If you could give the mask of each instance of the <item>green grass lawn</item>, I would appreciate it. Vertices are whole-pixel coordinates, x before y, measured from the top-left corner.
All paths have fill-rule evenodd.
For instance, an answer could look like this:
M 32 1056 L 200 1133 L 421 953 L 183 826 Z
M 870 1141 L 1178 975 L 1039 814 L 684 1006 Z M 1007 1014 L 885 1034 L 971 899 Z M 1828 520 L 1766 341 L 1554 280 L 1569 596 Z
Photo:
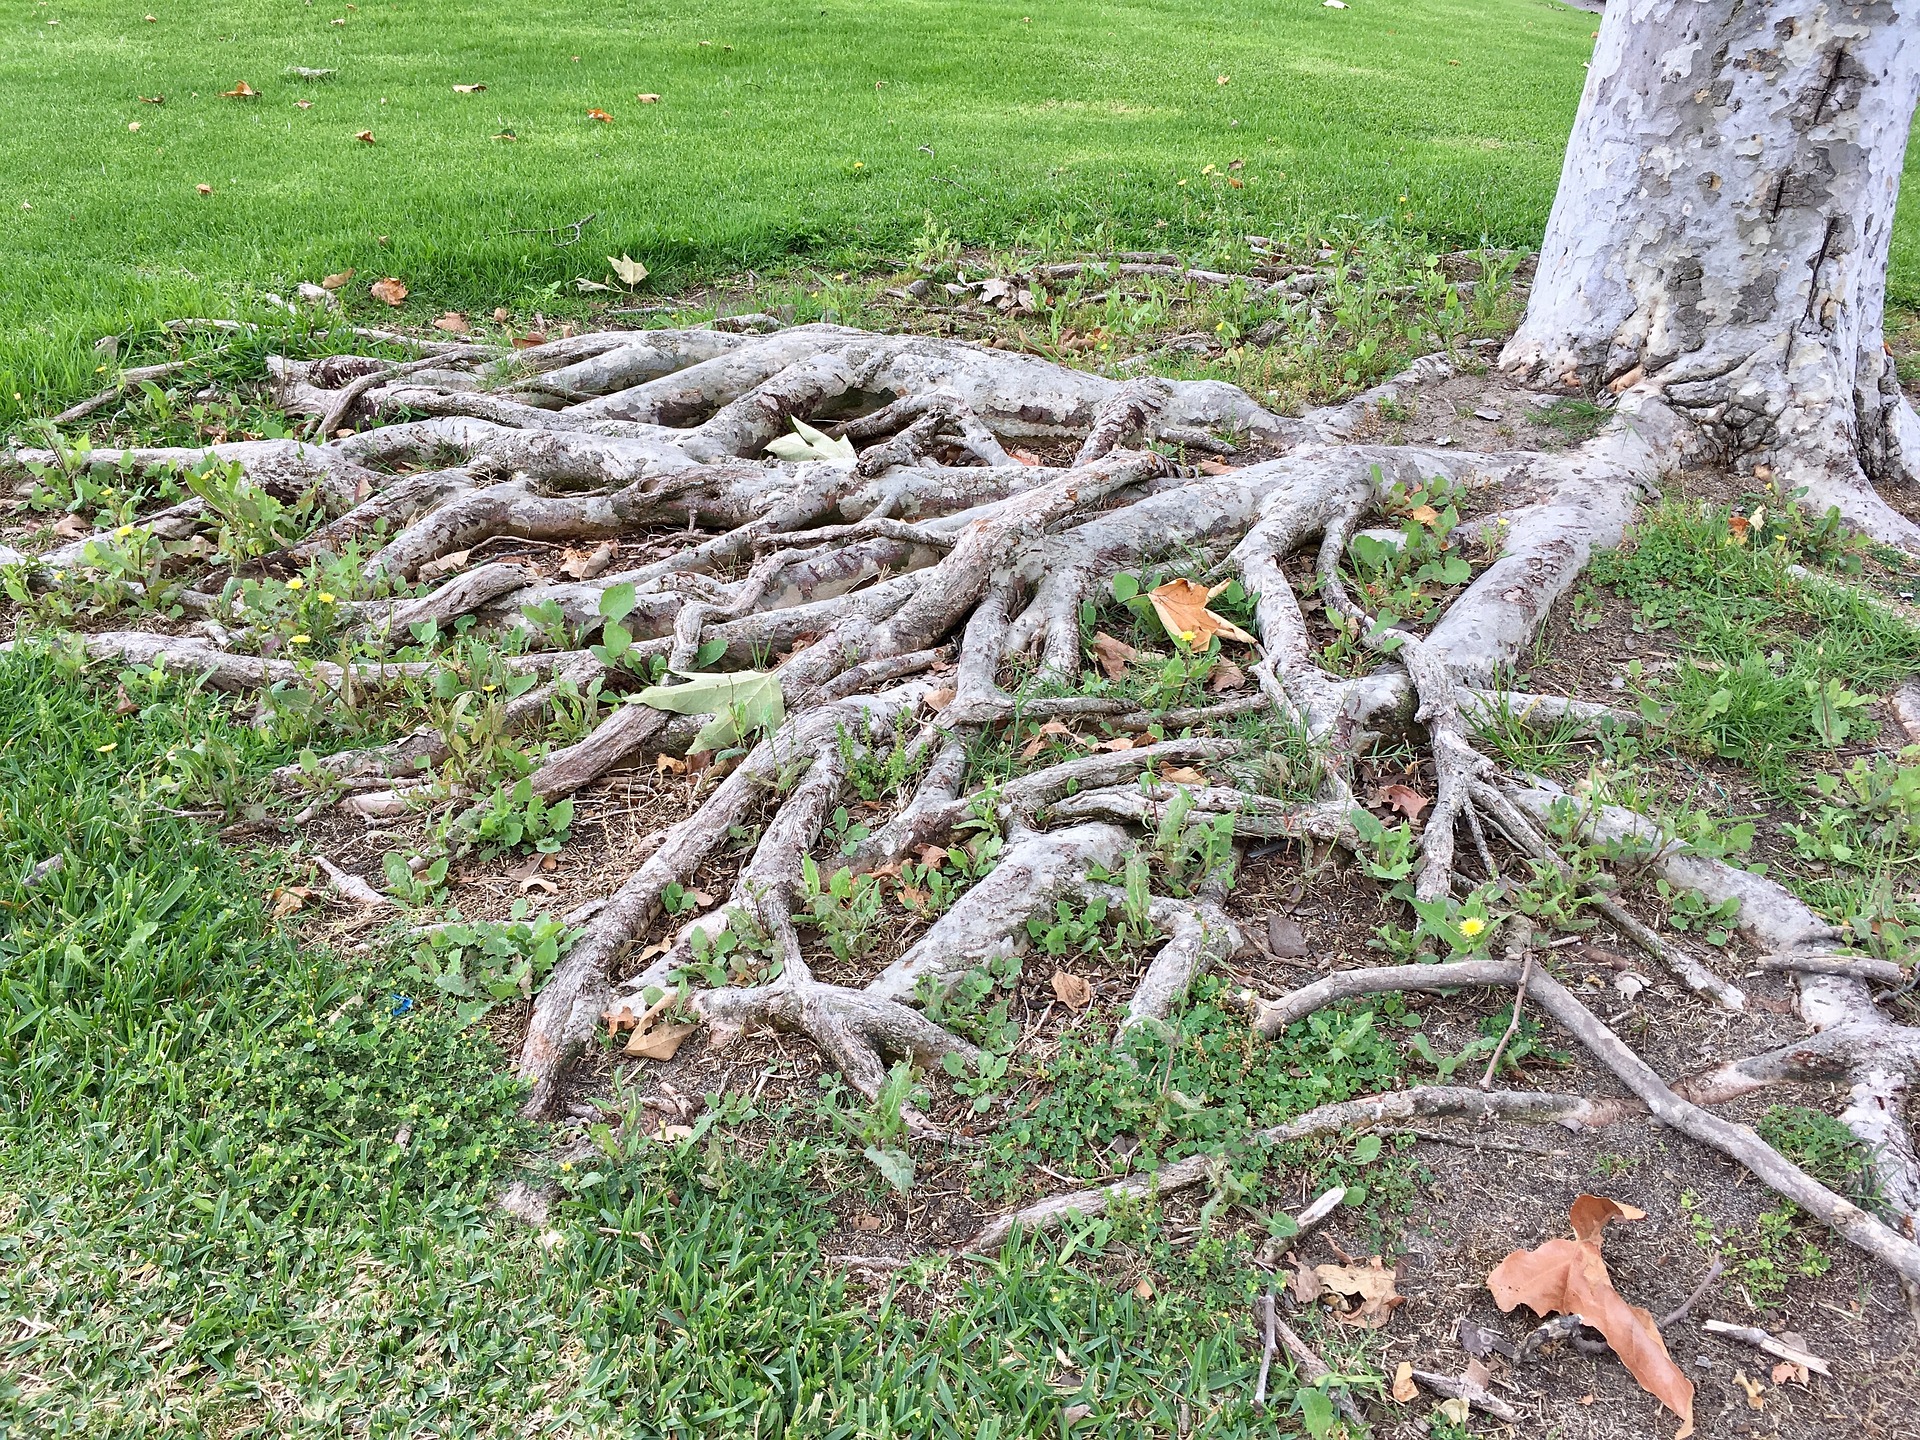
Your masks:
M 0 426 L 91 387 L 96 336 L 183 314 L 237 312 L 254 296 L 345 269 L 404 278 L 415 294 L 407 313 L 555 303 L 577 275 L 607 279 L 603 256 L 628 251 L 655 269 L 656 284 L 805 257 L 840 265 L 903 251 L 931 220 L 968 243 L 1052 237 L 1167 243 L 1324 227 L 1405 226 L 1440 244 L 1535 244 L 1547 215 L 1597 18 L 1549 0 L 1367 0 L 1341 12 L 1311 0 L 1131 0 L 1088 6 L 1033 0 L 810 0 L 796 5 L 559 0 L 540 6 L 461 0 L 317 0 L 15 0 L 0 9 Z M 1920 246 L 1911 218 L 1900 231 L 1898 293 L 1920 301 Z M 509 231 L 562 224 L 598 216 L 574 248 Z M 290 78 L 288 66 L 335 70 L 320 83 Z M 221 98 L 244 79 L 259 98 Z

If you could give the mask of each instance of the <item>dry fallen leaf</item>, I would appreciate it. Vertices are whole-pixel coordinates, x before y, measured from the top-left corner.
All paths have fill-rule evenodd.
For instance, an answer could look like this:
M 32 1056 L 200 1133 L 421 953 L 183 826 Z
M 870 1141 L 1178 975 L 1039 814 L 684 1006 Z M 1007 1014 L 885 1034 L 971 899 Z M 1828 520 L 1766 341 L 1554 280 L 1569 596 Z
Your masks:
M 1008 451 L 1009 456 L 1022 466 L 1036 467 L 1044 464 L 1040 458 L 1029 451 L 1022 449 L 1013 449 Z
M 1210 783 L 1208 779 L 1203 773 L 1190 766 L 1178 766 L 1159 772 L 1159 777 L 1167 783 L 1186 786 L 1204 786 Z
M 1238 468 L 1214 458 L 1207 458 L 1200 461 L 1197 467 L 1202 474 L 1213 476 L 1228 475 Z
M 646 1059 L 662 1061 L 671 1060 L 684 1040 L 698 1028 L 697 1024 L 661 1024 L 660 1019 L 680 1001 L 680 991 L 669 992 L 644 1010 L 636 1013 L 631 1001 L 621 1001 L 602 1014 L 612 1036 L 622 1029 L 631 1029 L 632 1033 L 623 1053 Z
M 1397 1293 L 1395 1272 L 1385 1268 L 1381 1257 L 1375 1256 L 1365 1266 L 1322 1264 L 1314 1267 L 1314 1272 L 1326 1293 L 1351 1298 L 1357 1302 L 1349 1309 L 1334 1309 L 1335 1317 L 1344 1323 L 1377 1329 L 1388 1323 L 1392 1312 L 1405 1299 Z
M 1268 949 L 1276 958 L 1289 959 L 1303 958 L 1311 954 L 1308 938 L 1303 928 L 1297 921 L 1272 912 L 1267 919 L 1267 933 Z
M 240 79 L 232 90 L 222 93 L 222 98 L 257 98 L 258 94 L 246 81 Z
M 1113 752 L 1123 752 L 1144 744 L 1151 744 L 1150 740 L 1144 737 L 1120 735 L 1098 743 L 1093 748 L 1098 751 Z
M 937 712 L 945 709 L 952 701 L 957 693 L 953 687 L 942 687 L 928 692 L 924 698 L 925 703 L 930 710 Z
M 337 290 L 343 287 L 350 282 L 357 272 L 354 268 L 349 268 L 341 272 L 323 277 L 320 283 L 322 287 L 330 291 Z
M 54 534 L 64 539 L 76 539 L 92 533 L 95 527 L 84 518 L 76 514 L 65 514 L 50 527 Z
M 587 110 L 587 118 L 593 121 L 603 123 L 611 123 L 613 118 L 609 113 L 599 109 L 595 108 Z
M 1449 1422 L 1457 1426 L 1465 1426 L 1470 1415 L 1470 1403 L 1462 1398 L 1455 1397 L 1442 1400 L 1436 1408 Z M 1343 0 L 1325 0 L 1325 3 L 1334 8 L 1346 8 Z
M 1313 1268 L 1304 1262 L 1296 1260 L 1292 1273 L 1290 1288 L 1292 1297 L 1297 1304 L 1312 1304 L 1326 1292 Z
M 1431 803 L 1428 798 L 1407 786 L 1399 784 L 1385 786 L 1381 795 L 1390 806 L 1411 821 L 1417 820 L 1421 812 Z
M 511 343 L 514 349 L 525 349 L 536 348 L 547 343 L 548 337 L 544 332 L 535 330 L 513 338 Z
M 659 103 L 662 99 L 661 95 L 649 92 L 637 94 L 635 98 L 639 103 L 648 104 Z
M 388 277 L 375 282 L 370 288 L 370 292 L 373 297 L 392 307 L 398 307 L 404 302 L 410 292 L 405 284 L 397 278 Z
M 662 752 L 656 757 L 656 769 L 658 773 L 686 774 L 688 768 L 687 761 Z
M 314 892 L 309 887 L 301 886 L 275 887 L 270 895 L 272 916 L 276 919 L 283 919 L 302 908 Z
M 475 83 L 473 84 L 456 84 L 452 88 L 455 93 L 464 94 L 480 93 L 486 90 L 487 86 L 483 83 Z
M 853 1213 L 852 1222 L 855 1229 L 862 1232 L 871 1233 L 880 1231 L 884 1225 L 884 1217 L 870 1212 L 861 1211 Z
M 1043 749 L 1050 737 L 1057 737 L 1090 747 L 1090 743 L 1074 733 L 1064 724 L 1057 720 L 1049 720 L 1041 726 L 1021 752 L 1022 760 L 1031 760 Z
M 591 551 L 567 550 L 558 569 L 558 573 L 577 581 L 589 580 L 596 577 L 607 569 L 617 552 L 617 545 L 609 540 Z
M 1581 1194 L 1569 1210 L 1575 1238 L 1550 1240 L 1532 1251 L 1512 1251 L 1488 1277 L 1489 1290 L 1504 1313 L 1523 1303 L 1540 1315 L 1577 1314 L 1602 1333 L 1641 1386 L 1682 1419 L 1675 1440 L 1692 1434 L 1693 1385 L 1669 1357 L 1659 1330 L 1647 1310 L 1629 1305 L 1614 1287 L 1601 1255 L 1602 1234 L 1609 1221 L 1645 1218 L 1642 1211 L 1604 1197 Z
M 1214 636 L 1250 644 L 1255 643 L 1255 637 L 1207 609 L 1208 602 L 1226 588 L 1224 584 L 1211 589 L 1185 578 L 1177 578 L 1157 587 L 1148 594 L 1157 616 L 1169 634 L 1197 651 L 1204 650 Z
M 471 328 L 464 313 L 450 311 L 432 321 L 433 327 L 452 334 L 468 334 Z
M 1237 665 L 1230 661 L 1222 660 L 1213 670 L 1208 681 L 1208 690 L 1215 694 L 1236 691 L 1243 688 L 1247 682 L 1245 672 Z
M 1420 1393 L 1418 1386 L 1412 1377 L 1412 1367 L 1410 1363 L 1403 1361 L 1396 1367 L 1392 1385 L 1392 1394 L 1394 1401 L 1407 1405 L 1417 1399 Z
M 496 322 L 503 324 L 508 322 L 511 317 L 509 311 L 504 307 L 496 307 L 493 313 L 493 317 Z
M 1097 663 L 1108 679 L 1119 680 L 1123 678 L 1128 664 L 1139 655 L 1136 648 L 1104 632 L 1097 632 L 1091 644 L 1090 649 Z
M 1746 1395 L 1749 1408 L 1755 1411 L 1761 1410 L 1765 1407 L 1764 1386 L 1758 1381 L 1748 1378 L 1743 1371 L 1736 1371 L 1733 1378 L 1741 1387 Z
M 370 145 L 376 143 L 374 135 L 371 130 L 363 130 L 355 132 L 353 138 L 366 144 Z
M 165 99 L 164 95 L 156 95 L 151 97 L 145 96 L 141 96 L 137 97 L 141 103 L 159 106 L 165 104 Z
M 1148 1278 L 1142 1277 L 1132 1288 L 1132 1294 L 1143 1303 L 1151 1301 L 1155 1295 L 1155 1289 Z
M 214 192 L 210 185 L 202 183 L 195 186 L 196 192 L 204 196 L 210 195 Z
M 1438 521 L 1439 513 L 1432 505 L 1422 504 L 1409 512 L 1409 517 L 1424 527 L 1430 527 Z
M 1055 971 L 1051 983 L 1056 997 L 1071 1010 L 1078 1011 L 1086 1008 L 1092 1001 L 1092 989 L 1090 983 L 1083 977 L 1064 971 Z
M 1808 1367 L 1789 1361 L 1781 1361 L 1774 1366 L 1770 1372 L 1771 1378 L 1777 1386 L 1791 1381 L 1796 1381 L 1804 1386 L 1810 1384 Z
M 608 263 L 618 278 L 629 287 L 637 285 L 647 277 L 649 272 L 644 263 L 634 260 L 624 252 L 619 258 L 607 257 Z

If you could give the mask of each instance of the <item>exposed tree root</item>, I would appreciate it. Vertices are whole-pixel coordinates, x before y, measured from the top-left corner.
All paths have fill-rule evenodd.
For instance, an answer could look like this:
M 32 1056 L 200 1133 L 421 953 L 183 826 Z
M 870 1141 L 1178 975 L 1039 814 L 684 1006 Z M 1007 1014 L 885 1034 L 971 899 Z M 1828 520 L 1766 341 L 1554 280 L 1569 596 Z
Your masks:
M 1218 880 L 1148 867 L 1150 894 L 1132 888 L 1169 819 L 1359 850 L 1355 759 L 1379 736 L 1422 742 L 1438 782 L 1419 835 L 1414 894 L 1437 903 L 1462 884 L 1459 830 L 1490 874 L 1489 828 L 1541 863 L 1561 864 L 1539 821 L 1553 794 L 1505 785 L 1480 736 L 1511 724 L 1633 729 L 1639 718 L 1594 703 L 1499 688 L 1596 549 L 1616 544 L 1659 476 L 1700 452 L 1700 432 L 1657 394 L 1627 387 L 1606 430 L 1575 451 L 1485 453 L 1355 442 L 1370 414 L 1454 367 L 1434 356 L 1394 384 L 1298 420 L 1277 416 L 1223 383 L 1111 379 L 964 343 L 806 326 L 764 335 L 704 329 L 583 336 L 522 353 L 429 341 L 406 363 L 351 356 L 273 365 L 277 393 L 321 440 L 22 457 L 44 465 L 229 465 L 274 497 L 316 500 L 318 528 L 280 550 L 206 568 L 219 508 L 197 497 L 135 523 L 198 578 L 180 592 L 193 634 L 104 631 L 81 637 L 94 656 L 201 677 L 220 688 L 363 695 L 444 684 L 454 655 L 394 652 L 464 625 L 504 642 L 498 673 L 532 685 L 495 704 L 495 739 L 539 734 L 562 704 L 609 706 L 530 768 L 530 791 L 551 801 L 623 765 L 695 752 L 717 718 L 747 735 L 703 775 L 698 802 L 610 895 L 577 915 L 582 930 L 535 999 L 520 1063 L 530 1116 L 553 1114 L 611 1001 L 695 974 L 722 932 L 738 940 L 733 982 L 689 990 L 679 1002 L 721 1042 L 749 1028 L 803 1033 L 862 1094 L 879 1095 L 891 1061 L 976 1063 L 980 1052 L 918 1009 L 921 998 L 1021 945 L 1028 921 L 1065 899 L 1133 909 L 1152 937 L 1121 1026 L 1165 1021 L 1199 975 L 1243 946 Z M 1539 964 L 1527 973 L 1526 998 L 1579 1038 L 1633 1099 L 1428 1087 L 1325 1107 L 1258 1135 L 1267 1143 L 1436 1115 L 1592 1127 L 1647 1113 L 1729 1157 L 1919 1285 L 1920 1169 L 1900 1106 L 1920 1059 L 1920 1040 L 1876 1010 L 1869 986 L 1899 972 L 1836 953 L 1833 933 L 1777 886 L 1654 838 L 1655 866 L 1678 885 L 1742 899 L 1741 925 L 1797 980 L 1811 1039 L 1667 1084 Z M 806 863 L 861 767 L 898 754 L 911 781 L 896 808 L 848 848 L 853 873 L 886 875 L 983 827 L 998 831 L 998 857 L 898 958 L 856 979 L 819 980 L 801 934 L 816 896 Z M 1247 588 L 1258 643 L 1243 692 L 1160 703 L 1086 690 L 1088 607 L 1102 603 L 1116 575 L 1158 568 Z M 1482 564 L 1425 628 L 1372 611 L 1347 562 L 1354 535 L 1434 476 L 1495 503 L 1467 529 Z M 1854 1087 L 1846 1123 L 1873 1148 L 1897 1230 L 1832 1194 L 1746 1131 L 1702 1109 L 1766 1085 L 1840 1076 Z M 286 770 L 282 782 L 378 815 L 490 784 L 445 770 L 462 735 L 444 725 Z M 367 598 L 342 603 L 329 659 L 290 654 L 268 618 L 239 611 L 236 580 L 281 578 L 341 553 L 352 540 Z M 1476 960 L 1336 973 L 1259 1009 L 1264 1034 L 1344 996 L 1519 983 L 1520 963 Z M 1146 1176 L 1032 1205 L 991 1225 L 978 1243 L 1207 1180 L 1222 1162 L 1198 1155 Z M 673 716 L 633 692 L 719 671 L 752 673 L 759 712 Z M 1039 720 L 1104 748 L 987 784 L 978 757 Z M 1613 922 L 1696 992 L 1738 1009 L 1740 990 L 1603 899 Z M 54 599 L 95 579 L 106 531 L 23 563 L 31 589 Z M 670 923 L 669 898 L 721 863 L 735 875 L 725 902 Z M 1276 455 L 1222 474 L 1197 474 L 1150 446 Z M 1361 674 L 1332 669 L 1303 592 L 1368 660 Z M 1311 787 L 1278 788 L 1261 777 L 1283 740 L 1312 755 Z M 529 550 L 606 543 L 591 565 L 551 574 Z M 1600 809 L 1586 821 L 1609 839 L 1639 835 L 1643 822 Z M 1067 464 L 1019 464 L 1012 443 L 1049 445 Z M 1311 579 L 1297 585 L 1295 557 L 1312 548 Z

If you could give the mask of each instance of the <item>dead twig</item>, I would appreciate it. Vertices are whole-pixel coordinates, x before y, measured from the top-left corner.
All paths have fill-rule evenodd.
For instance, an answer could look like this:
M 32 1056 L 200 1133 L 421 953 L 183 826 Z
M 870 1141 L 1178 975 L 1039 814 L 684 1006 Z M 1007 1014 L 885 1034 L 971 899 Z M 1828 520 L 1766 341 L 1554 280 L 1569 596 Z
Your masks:
M 1724 1271 L 1724 1264 L 1719 1258 L 1715 1258 L 1700 1282 L 1679 1306 L 1658 1322 L 1658 1328 L 1663 1330 L 1685 1319 L 1700 1302 Z
M 1334 1373 L 1290 1326 L 1276 1315 L 1272 1317 L 1274 1332 L 1291 1357 L 1300 1376 L 1310 1384 L 1317 1385 Z M 1364 1426 L 1365 1422 L 1356 1404 L 1345 1390 L 1329 1386 L 1327 1390 L 1328 1396 L 1341 1414 L 1357 1425 Z
M 570 231 L 572 236 L 566 240 L 552 239 L 553 248 L 566 248 L 576 243 L 582 238 L 585 228 L 597 218 L 597 212 L 568 223 L 553 227 L 534 227 L 511 229 L 503 233 L 507 235 L 545 235 L 552 238 Z
M 1756 1327 L 1740 1326 L 1716 1320 L 1706 1320 L 1702 1327 L 1707 1332 L 1750 1345 L 1778 1358 L 1825 1376 L 1831 1376 L 1830 1363 L 1815 1354 Z
M 1263 1329 L 1263 1351 L 1252 1404 L 1256 1414 L 1264 1414 L 1266 1407 L 1266 1391 L 1272 1360 L 1277 1352 L 1275 1298 L 1270 1289 L 1259 1298 L 1258 1309 Z
M 1479 1084 L 1482 1090 L 1490 1089 L 1508 1045 L 1517 1031 L 1521 1018 L 1533 969 L 1533 957 L 1530 947 L 1523 957 L 1521 975 L 1516 989 L 1511 1018 L 1490 1059 Z

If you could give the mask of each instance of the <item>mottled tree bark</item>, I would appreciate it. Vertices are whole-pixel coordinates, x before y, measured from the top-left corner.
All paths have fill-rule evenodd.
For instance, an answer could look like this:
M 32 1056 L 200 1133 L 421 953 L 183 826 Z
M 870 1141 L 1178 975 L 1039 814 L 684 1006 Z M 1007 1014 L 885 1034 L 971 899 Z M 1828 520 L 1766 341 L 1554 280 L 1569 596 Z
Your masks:
M 1920 85 L 1920 7 L 1911 0 L 1873 0 L 1847 5 L 1780 0 L 1615 0 L 1606 13 L 1572 136 L 1526 319 L 1502 356 L 1507 368 L 1617 391 L 1645 385 L 1706 428 L 1742 471 L 1806 491 L 1805 502 L 1908 549 L 1920 548 L 1920 528 L 1888 506 L 1872 487 L 1920 481 L 1920 423 L 1900 392 L 1882 336 L 1885 281 L 1897 193 Z

